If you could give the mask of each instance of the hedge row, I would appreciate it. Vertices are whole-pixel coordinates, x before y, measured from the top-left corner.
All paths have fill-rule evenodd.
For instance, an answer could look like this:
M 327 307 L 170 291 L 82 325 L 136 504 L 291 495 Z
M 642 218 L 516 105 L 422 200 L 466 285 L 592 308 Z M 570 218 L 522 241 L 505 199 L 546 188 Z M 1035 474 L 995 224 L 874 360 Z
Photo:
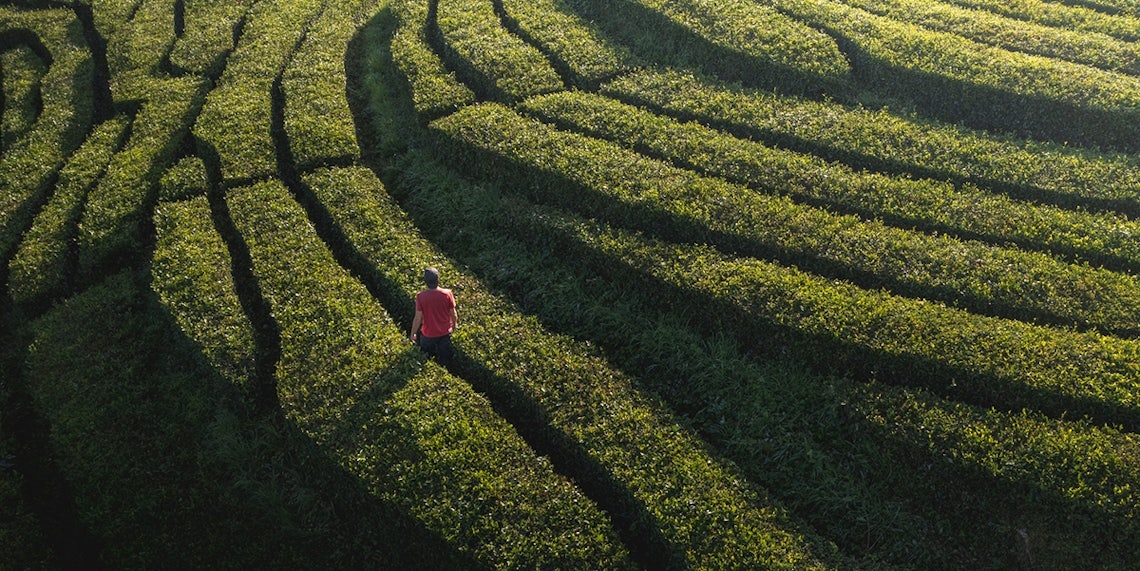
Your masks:
M 253 0 L 197 0 L 184 3 L 184 28 L 175 43 L 170 55 L 170 61 L 176 70 L 214 78 L 220 75 L 225 64 L 225 55 L 235 47 L 237 36 Z
M 439 34 L 441 42 L 445 47 L 443 58 L 472 89 L 486 97 L 505 102 L 514 101 L 528 96 L 564 89 L 563 81 L 542 53 L 505 29 L 491 2 L 483 0 L 448 0 L 437 3 L 438 8 L 434 22 L 429 20 L 427 25 Z
M 221 161 L 222 175 L 227 184 L 244 181 L 275 174 L 277 157 L 272 134 L 272 86 L 302 39 L 311 22 L 318 16 L 324 4 L 322 0 L 273 0 L 256 3 L 249 13 L 236 49 L 227 59 L 225 71 L 209 95 L 194 128 L 194 133 L 202 143 L 212 148 Z
M 538 43 L 572 85 L 584 89 L 596 88 L 602 81 L 628 70 L 637 64 L 637 60 L 625 47 L 611 43 L 596 25 L 570 10 L 565 2 L 558 0 L 503 0 L 502 5 L 507 16 L 529 40 Z
M 431 123 L 439 144 L 457 162 L 473 173 L 564 208 L 588 213 L 617 225 L 646 229 L 670 240 L 711 242 L 726 250 L 779 259 L 822 274 L 857 281 L 868 288 L 889 287 L 901 295 L 948 300 L 976 311 L 1030 319 L 1041 319 L 1135 333 L 1139 290 L 1133 276 L 1061 262 L 1042 253 L 1028 252 L 949 237 L 922 234 L 798 204 L 787 197 L 770 196 L 652 160 L 614 144 L 555 129 L 496 104 L 480 104 Z
M 284 128 L 289 138 L 290 146 L 297 168 L 304 170 L 323 164 L 349 162 L 359 157 L 360 151 L 355 132 L 355 126 L 346 95 L 345 51 L 356 30 L 375 14 L 378 0 L 354 0 L 326 8 L 313 23 L 302 44 L 292 56 L 283 73 L 282 84 L 285 100 Z
M 428 8 L 425 0 L 392 0 L 382 15 L 385 26 L 367 26 L 364 43 L 373 47 L 366 56 L 371 68 L 382 64 L 377 60 L 384 55 L 378 53 L 385 46 L 390 46 L 392 60 L 403 75 L 410 89 L 410 94 L 416 114 L 426 118 L 435 118 L 476 100 L 472 90 L 458 80 L 454 72 L 449 70 L 430 45 L 428 31 Z M 373 89 L 386 89 L 389 87 L 372 85 Z
M 90 284 L 124 264 L 138 261 L 139 245 L 146 242 L 144 232 L 149 223 L 150 209 L 156 200 L 158 184 L 164 171 L 181 150 L 181 142 L 189 132 L 190 124 L 201 105 L 209 86 L 207 81 L 193 77 L 140 81 L 134 89 L 151 94 L 134 118 L 129 138 L 122 150 L 115 154 L 98 184 L 88 195 L 79 225 L 78 245 L 79 277 L 81 283 Z
M 47 47 L 48 53 L 36 53 L 47 67 L 47 72 L 39 78 L 40 110 L 33 126 L 0 156 L 0 255 L 7 257 L 31 221 L 39 204 L 49 195 L 56 171 L 71 152 L 80 145 L 93 119 L 93 104 L 90 92 L 83 90 L 83 86 L 90 85 L 93 72 L 90 59 L 85 56 L 85 39 L 70 12 L 59 10 L 23 11 L 0 7 L 0 38 L 15 38 L 19 43 L 26 35 L 37 45 Z
M 971 314 L 928 301 L 903 298 L 879 291 L 871 291 L 760 260 L 729 257 L 708 246 L 678 246 L 642 238 L 632 233 L 608 229 L 595 224 L 571 225 L 575 239 L 666 284 L 727 309 L 719 315 L 709 311 L 693 320 L 710 319 L 705 328 L 715 328 L 740 316 L 771 328 L 771 323 L 820 342 L 822 350 L 805 349 L 799 353 L 814 356 L 814 367 L 882 374 L 930 384 L 933 388 L 973 401 L 1046 411 L 1053 415 L 1088 415 L 1103 423 L 1140 426 L 1140 346 L 1136 342 L 1089 333 L 1077 333 Z M 924 370 L 921 380 L 911 378 L 917 370 Z M 741 331 L 748 330 L 748 323 L 735 326 Z
M 1046 0 L 1019 0 L 1012 2 L 1005 0 L 948 0 L 947 3 L 987 11 L 1017 20 L 1021 20 L 1047 26 L 1070 29 L 1075 31 L 1106 35 L 1126 41 L 1134 41 L 1140 38 L 1140 18 L 1123 14 L 1111 14 L 1092 9 L 1088 2 L 1063 2 L 1057 3 Z
M 380 280 L 391 298 L 407 300 L 417 291 L 420 267 L 434 263 L 458 293 L 461 325 L 455 336 L 465 377 L 477 379 L 511 402 L 505 404 L 534 411 L 555 435 L 556 455 L 569 455 L 573 463 L 594 464 L 613 481 L 609 484 L 578 480 L 582 486 L 603 486 L 603 496 L 625 490 L 632 496 L 624 514 L 642 546 L 662 550 L 651 555 L 659 566 L 691 566 L 695 568 L 796 568 L 824 566 L 827 548 L 814 555 L 809 540 L 799 533 L 781 509 L 755 494 L 728 469 L 706 454 L 701 443 L 674 421 L 658 402 L 637 389 L 628 377 L 612 368 L 586 345 L 546 331 L 544 326 L 461 271 L 418 234 L 409 219 L 385 195 L 385 189 L 371 172 L 361 169 L 319 171 L 305 179 L 358 254 L 381 275 Z M 429 166 L 427 172 L 406 174 L 424 185 L 463 188 L 465 184 Z M 648 538 L 660 533 L 665 544 L 655 546 Z M 440 203 L 435 206 L 450 212 L 461 205 Z
M 771 0 L 771 5 L 793 17 L 827 30 L 847 44 L 860 85 L 882 97 L 901 99 L 947 121 L 963 121 L 974 126 L 1087 145 L 1106 145 L 1134 151 L 1140 132 L 1140 79 L 1066 62 L 994 48 L 952 34 L 931 31 L 831 1 L 797 0 Z
M 0 83 L 3 104 L 0 108 L 0 153 L 11 147 L 13 143 L 28 133 L 38 117 L 42 98 L 40 79 L 48 71 L 47 62 L 42 61 L 29 47 L 16 47 L 0 52 Z
M 1010 243 L 1133 270 L 1140 268 L 1140 225 L 1120 217 L 1032 204 L 984 191 L 971 184 L 956 185 L 941 181 L 867 173 L 803 153 L 786 151 L 710 129 L 696 122 L 683 123 L 600 96 L 575 92 L 566 92 L 529 99 L 520 106 L 526 113 L 590 135 L 617 142 L 699 171 L 768 192 L 793 196 L 861 213 L 865 217 L 884 218 L 896 225 L 914 226 L 1003 244 Z
M 416 186 L 405 191 L 415 197 L 411 207 L 432 239 L 508 294 L 524 302 L 528 312 L 574 336 L 597 342 L 614 362 L 631 371 L 653 371 L 637 379 L 660 394 L 702 432 L 703 437 L 740 466 L 750 480 L 764 486 L 848 554 L 871 566 L 939 567 L 951 558 L 966 568 L 986 563 L 1014 566 L 1016 538 L 1003 522 L 1005 510 L 1033 536 L 1035 553 L 1056 562 L 1108 567 L 1132 560 L 1130 542 L 1106 539 L 1102 529 L 1112 528 L 1131 538 L 1140 530 L 1127 522 L 1135 510 L 1135 490 L 1118 485 L 1137 478 L 1136 440 L 1132 435 L 1031 414 L 990 411 L 934 397 L 920 390 L 813 375 L 796 366 L 746 357 L 752 345 L 771 355 L 782 352 L 779 329 L 731 318 L 740 311 L 675 294 L 622 259 L 592 247 L 599 239 L 592 230 L 579 234 L 588 225 L 547 209 L 532 207 L 498 189 L 451 183 Z M 1063 536 L 1084 547 L 1077 553 L 1055 554 L 1037 542 L 1048 536 Z M 922 383 L 930 367 L 907 370 L 903 382 Z M 817 344 L 804 350 L 818 360 L 834 354 Z M 894 405 L 906 407 L 906 416 L 891 412 Z M 979 504 L 987 506 L 985 518 L 974 509 Z
M 1099 153 L 1060 145 L 1003 139 L 972 130 L 923 120 L 884 109 L 878 110 L 778 97 L 760 91 L 736 88 L 683 73 L 645 70 L 619 78 L 603 87 L 603 93 L 682 117 L 720 126 L 741 136 L 758 138 L 868 170 L 905 173 L 954 181 L 967 181 L 1029 200 L 1059 204 L 1066 207 L 1081 206 L 1091 210 L 1116 210 L 1132 216 L 1140 215 L 1140 163 L 1131 155 Z
M 236 226 L 248 243 L 256 277 L 280 330 L 281 354 L 275 373 L 282 410 L 319 446 L 328 450 L 375 494 L 401 506 L 455 547 L 489 567 L 580 566 L 625 567 L 625 554 L 603 514 L 526 445 L 481 395 L 434 364 L 424 366 L 422 357 L 361 284 L 337 264 L 309 224 L 302 209 L 279 183 L 268 182 L 230 192 L 227 198 Z
M 923 2 L 912 0 L 842 0 L 845 4 L 898 21 L 916 24 L 929 29 L 955 34 L 981 43 L 1020 52 L 1053 58 L 1133 75 L 1140 73 L 1140 50 L 1134 42 L 1126 41 L 1091 32 L 1043 26 L 975 10 L 965 9 L 946 4 Z
M 175 24 L 170 3 L 152 0 L 141 0 L 131 12 L 131 17 L 128 21 L 119 20 L 117 25 L 111 33 L 102 32 L 106 41 L 107 61 L 113 82 L 121 76 L 135 73 L 154 75 L 158 73 L 165 57 L 169 54 L 175 41 Z M 104 2 L 96 2 L 97 7 Z
M 17 304 L 26 304 L 45 301 L 67 292 L 70 272 L 74 270 L 72 258 L 79 218 L 87 195 L 105 171 L 113 155 L 124 144 L 130 122 L 126 117 L 120 116 L 96 126 L 81 146 L 60 170 L 58 180 L 50 200 L 35 218 L 31 228 L 23 237 L 16 254 L 9 264 L 9 293 Z

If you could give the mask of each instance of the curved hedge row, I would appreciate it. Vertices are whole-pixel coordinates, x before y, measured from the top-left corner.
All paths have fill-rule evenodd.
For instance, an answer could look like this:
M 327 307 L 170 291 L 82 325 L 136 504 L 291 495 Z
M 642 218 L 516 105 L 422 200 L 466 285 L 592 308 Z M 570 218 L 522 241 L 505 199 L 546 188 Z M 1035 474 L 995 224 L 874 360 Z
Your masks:
M 952 301 L 977 311 L 1031 319 L 1043 319 L 1128 332 L 1136 330 L 1136 307 L 1140 307 L 1140 289 L 1131 275 L 1064 263 L 1046 255 L 904 230 L 799 204 L 786 197 L 770 196 L 651 160 L 614 144 L 558 130 L 494 103 L 468 107 L 431 124 L 440 146 L 469 171 L 559 206 L 600 217 L 617 225 L 650 230 L 667 239 L 711 242 L 726 250 L 779 259 L 819 273 L 861 282 L 865 287 L 889 287 L 901 294 Z
M 414 109 L 421 117 L 434 118 L 475 101 L 475 95 L 470 88 L 459 81 L 453 72 L 447 69 L 444 63 L 431 47 L 428 30 L 429 12 L 426 0 L 394 0 L 388 5 L 387 12 L 395 22 L 388 24 L 394 29 L 390 40 L 386 40 L 387 30 L 371 26 L 365 32 L 369 45 L 390 47 L 392 59 L 404 75 L 409 87 Z
M 1092 4 L 1088 2 L 1053 2 L 1046 0 L 945 0 L 950 4 L 983 10 L 1015 19 L 1072 30 L 1103 34 L 1127 41 L 1134 41 L 1140 38 L 1140 19 L 1134 15 L 1122 14 L 1111 14 L 1093 9 Z
M 416 292 L 420 267 L 434 263 L 457 289 L 462 324 L 455 336 L 456 347 L 463 355 L 464 376 L 480 379 L 492 392 L 504 394 L 509 406 L 521 407 L 526 415 L 537 415 L 556 435 L 557 453 L 571 455 L 571 463 L 595 464 L 633 497 L 625 515 L 634 534 L 652 534 L 659 529 L 669 552 L 653 554 L 659 565 L 704 568 L 815 568 L 824 566 L 809 544 L 781 508 L 758 496 L 728 468 L 707 455 L 699 441 L 674 420 L 658 401 L 637 388 L 626 375 L 612 368 L 588 346 L 546 331 L 542 325 L 456 267 L 417 233 L 409 220 L 386 198 L 378 180 L 364 168 L 316 172 L 306 180 L 354 249 L 379 274 L 390 297 L 407 300 Z M 429 185 L 463 185 L 442 171 L 406 173 Z
M 1029 203 L 979 189 L 971 184 L 958 185 L 926 179 L 901 178 L 863 172 L 804 153 L 782 150 L 707 128 L 694 121 L 683 123 L 600 96 L 572 91 L 529 99 L 521 104 L 522 110 L 550 122 L 634 148 L 693 169 L 768 192 L 783 194 L 856 212 L 866 218 L 885 218 L 894 225 L 940 231 L 1001 244 L 1012 243 L 1026 248 L 1067 255 L 1118 268 L 1140 269 L 1140 225 L 1122 217 L 1076 211 Z
M 191 73 L 213 77 L 219 76 L 225 65 L 225 57 L 234 47 L 253 0 L 197 0 L 184 4 L 184 21 L 183 28 L 171 51 L 169 59 L 175 73 Z
M 901 114 L 888 109 L 876 110 L 774 96 L 769 93 L 719 84 L 687 73 L 644 70 L 615 80 L 602 88 L 605 94 L 685 118 L 713 124 L 744 137 L 756 138 L 869 170 L 972 183 L 1027 200 L 1095 210 L 1119 211 L 1132 217 L 1140 216 L 1140 162 L 1133 155 L 1100 153 L 1087 149 L 1012 139 Z

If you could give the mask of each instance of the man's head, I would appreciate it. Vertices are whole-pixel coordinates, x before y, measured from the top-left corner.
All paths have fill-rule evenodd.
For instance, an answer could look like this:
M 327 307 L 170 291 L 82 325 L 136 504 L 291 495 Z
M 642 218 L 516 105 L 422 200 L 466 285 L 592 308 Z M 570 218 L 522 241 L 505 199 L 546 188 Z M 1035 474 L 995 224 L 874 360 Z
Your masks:
M 429 289 L 433 289 L 437 288 L 439 281 L 439 272 L 436 268 L 430 267 L 424 270 L 424 280 L 426 285 Z

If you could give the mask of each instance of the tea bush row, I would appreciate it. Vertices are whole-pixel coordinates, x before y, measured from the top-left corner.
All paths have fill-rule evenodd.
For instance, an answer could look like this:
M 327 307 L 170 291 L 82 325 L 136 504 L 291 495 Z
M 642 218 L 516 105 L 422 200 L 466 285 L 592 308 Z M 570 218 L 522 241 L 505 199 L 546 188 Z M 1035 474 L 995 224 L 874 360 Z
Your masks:
M 615 363 L 630 371 L 653 371 L 638 377 L 698 429 L 704 438 L 734 461 L 750 480 L 763 486 L 847 554 L 882 563 L 893 561 L 912 566 L 936 566 L 952 554 L 960 562 L 1009 560 L 1010 552 L 993 541 L 1004 534 L 991 520 L 978 521 L 971 504 L 1031 506 L 1045 519 L 1086 546 L 1099 542 L 1106 524 L 1136 534 L 1134 526 L 1125 525 L 1135 493 L 1115 485 L 1137 473 L 1134 437 L 1077 423 L 965 405 L 910 388 L 810 374 L 797 366 L 755 358 L 756 353 L 780 355 L 783 340 L 778 328 L 731 318 L 738 309 L 719 307 L 699 295 L 675 295 L 619 256 L 595 247 L 598 226 L 546 208 L 531 206 L 512 194 L 471 184 L 416 185 L 416 204 L 449 204 L 453 215 L 442 221 L 420 211 L 433 240 L 525 304 L 528 311 L 576 336 L 597 342 Z M 1100 562 L 1128 561 L 1130 554 L 1118 545 L 1095 555 Z M 896 382 L 921 384 L 930 367 L 909 370 Z M 826 347 L 806 347 L 809 356 L 832 355 Z M 1079 466 L 1061 460 L 1067 453 L 1088 461 Z M 891 412 L 898 402 L 915 414 L 903 416 Z M 1115 514 L 1106 521 L 1097 515 L 1103 509 Z M 999 439 L 973 437 L 1001 432 Z M 1090 483 L 1087 473 L 1105 474 Z M 950 536 L 937 530 L 960 530 Z
M 1123 13 L 1113 14 L 1094 9 L 1090 3 L 1072 2 L 1051 2 L 1047 0 L 1019 0 L 1012 2 L 1000 0 L 950 0 L 946 3 L 990 12 L 1019 20 L 1077 31 L 1102 34 L 1128 41 L 1140 40 L 1140 18 Z
M 531 451 L 508 424 L 493 411 L 485 399 L 435 364 L 424 365 L 422 358 L 367 290 L 337 263 L 310 226 L 304 212 L 280 183 L 268 182 L 228 192 L 227 198 L 235 224 L 248 244 L 256 278 L 280 330 L 281 352 L 275 374 L 282 410 L 321 447 L 329 451 L 376 494 L 398 504 L 453 545 L 488 566 L 527 567 L 543 562 L 572 567 L 589 563 L 620 567 L 624 555 L 602 513 Z
M 530 99 L 521 104 L 521 109 L 542 119 L 589 135 L 613 141 L 714 176 L 776 194 L 784 194 L 861 213 L 865 217 L 883 218 L 895 225 L 910 226 L 982 239 L 999 244 L 1011 243 L 1126 268 L 1140 268 L 1140 226 L 1124 218 L 1029 203 L 979 189 L 970 183 L 958 185 L 941 181 L 867 173 L 803 153 L 783 150 L 726 134 L 689 121 L 684 123 L 600 96 L 576 92 L 564 92 Z
M 0 53 L 0 77 L 3 94 L 2 118 L 0 116 L 0 153 L 2 153 L 31 129 L 39 115 L 42 98 L 40 79 L 47 71 L 47 62 L 42 61 L 31 48 L 17 46 Z
M 1045 411 L 1053 415 L 1088 415 L 1104 423 L 1134 427 L 1140 418 L 1137 396 L 1140 348 L 1136 342 L 1095 334 L 1066 331 L 968 313 L 931 302 L 898 297 L 885 292 L 861 289 L 845 282 L 823 278 L 761 260 L 728 257 L 709 247 L 681 246 L 644 239 L 631 233 L 583 225 L 576 229 L 577 239 L 671 286 L 701 297 L 727 310 L 718 314 L 708 312 L 694 319 L 733 320 L 724 315 L 744 316 L 769 329 L 772 323 L 818 341 L 820 345 L 800 351 L 804 355 L 815 355 L 813 365 L 823 370 L 879 371 L 886 376 L 908 378 L 923 369 L 923 383 L 968 401 Z
M 130 20 L 118 20 L 114 30 L 103 35 L 106 41 L 107 61 L 113 83 L 125 76 L 136 74 L 155 75 L 160 71 L 160 67 L 173 48 L 175 40 L 175 24 L 170 4 L 165 2 L 142 1 L 133 3 Z M 123 100 L 132 98 L 131 94 L 116 93 L 116 99 Z M 92 10 L 102 10 L 105 2 L 94 2 Z M 107 22 L 110 18 L 97 18 Z
M 297 168 L 304 170 L 320 164 L 348 162 L 358 158 L 360 151 L 356 138 L 354 121 L 346 98 L 345 49 L 358 28 L 376 12 L 377 0 L 356 0 L 327 7 L 313 23 L 302 44 L 290 60 L 283 73 L 282 88 L 285 99 L 284 126 Z
M 737 51 L 776 70 L 791 70 L 808 75 L 818 76 L 824 82 L 843 82 L 850 71 L 850 66 L 833 39 L 761 3 L 737 2 L 726 0 L 686 0 L 675 2 L 660 0 L 635 0 L 647 9 L 664 14 L 669 20 L 714 45 L 730 51 Z
M 555 334 L 461 270 L 421 236 L 371 172 L 363 169 L 342 169 L 314 173 L 305 179 L 355 251 L 377 271 L 388 297 L 409 300 L 416 290 L 420 267 L 435 264 L 457 293 L 461 324 L 454 337 L 465 379 L 485 384 L 511 407 L 521 408 L 526 416 L 535 415 L 548 425 L 540 429 L 562 435 L 554 440 L 555 454 L 569 457 L 572 464 L 597 464 L 613 483 L 578 481 L 584 487 L 619 487 L 632 495 L 628 526 L 643 538 L 659 532 L 667 544 L 680 553 L 655 553 L 661 564 L 686 564 L 696 567 L 820 567 L 823 554 L 811 555 L 807 542 L 780 508 L 755 495 L 731 470 L 707 455 L 700 442 L 672 419 L 659 402 L 636 388 L 629 377 L 611 367 L 585 344 Z M 412 187 L 465 184 L 428 164 L 425 171 L 413 166 L 404 173 Z M 464 206 L 438 203 L 432 217 Z
M 929 29 L 955 34 L 974 41 L 1015 51 L 1044 56 L 1132 75 L 1140 74 L 1140 51 L 1133 42 L 1124 41 L 1088 31 L 1082 31 L 1038 25 L 1009 17 L 1002 17 L 981 11 L 965 9 L 946 4 L 919 2 L 912 0 L 843 0 L 845 4 L 901 22 L 913 23 Z
M 246 17 L 253 0 L 197 0 L 193 2 L 184 3 L 184 28 L 175 43 L 170 55 L 170 62 L 177 72 L 190 73 L 203 76 L 218 77 L 224 68 L 226 54 L 234 48 Z
M 1102 153 L 1060 145 L 1003 138 L 963 127 L 933 122 L 887 109 L 871 109 L 782 97 L 761 91 L 729 86 L 686 73 L 643 70 L 615 80 L 602 88 L 605 94 L 686 119 L 694 119 L 734 133 L 843 162 L 855 168 L 956 181 L 967 181 L 1029 200 L 1097 210 L 1116 210 L 1134 217 L 1140 214 L 1140 165 L 1132 155 Z
M 392 0 L 383 14 L 390 15 L 392 21 L 389 25 L 393 28 L 390 43 L 385 40 L 388 30 L 370 26 L 364 31 L 368 44 L 376 46 L 390 45 L 391 57 L 402 73 L 409 87 L 414 109 L 417 114 L 426 118 L 435 118 L 476 100 L 472 90 L 462 83 L 433 50 L 428 32 L 428 8 L 425 0 Z
M 978 311 L 1030 319 L 1044 319 L 1126 332 L 1135 330 L 1136 284 L 1132 276 L 1063 262 L 1043 254 L 904 230 L 799 204 L 786 197 L 763 194 L 649 159 L 615 144 L 555 129 L 496 104 L 473 105 L 432 123 L 440 147 L 471 172 L 557 206 L 605 219 L 616 225 L 650 230 L 667 239 L 711 242 L 728 251 L 775 258 L 824 275 L 856 280 L 865 287 L 888 287 L 900 294 L 947 300 Z M 1121 303 L 1113 308 L 1104 301 L 1116 298 Z
M 9 292 L 13 300 L 22 305 L 45 301 L 67 293 L 75 262 L 73 250 L 78 231 L 77 227 L 87 195 L 105 171 L 113 156 L 125 142 L 130 121 L 126 116 L 119 116 L 96 126 L 80 148 L 71 155 L 61 169 L 50 200 L 36 216 L 30 229 L 23 237 L 15 255 L 9 264 Z
M 569 10 L 567 3 L 557 0 L 503 0 L 502 5 L 506 14 L 530 40 L 539 44 L 546 55 L 564 68 L 563 75 L 569 79 L 572 85 L 584 89 L 594 88 L 606 79 L 630 69 L 637 64 L 637 59 L 623 46 L 610 42 L 594 23 Z
M 209 87 L 208 80 L 189 76 L 183 78 L 139 80 L 140 87 L 131 88 L 150 95 L 135 115 L 128 139 L 122 149 L 113 156 L 104 174 L 88 194 L 80 220 L 78 239 L 79 283 L 90 285 L 106 275 L 108 271 L 126 264 L 139 262 L 139 245 L 144 243 L 150 216 L 149 212 L 156 200 L 159 181 L 166 168 L 182 150 L 181 143 L 190 130 L 191 123 L 202 105 Z
M 235 183 L 275 174 L 277 154 L 271 132 L 273 107 L 272 94 L 273 84 L 302 40 L 311 22 L 319 15 L 324 4 L 321 0 L 278 1 L 258 2 L 252 7 L 235 51 L 228 57 L 225 70 L 211 91 L 194 127 L 194 133 L 202 143 L 213 148 L 220 160 L 224 180 Z
M 931 31 L 834 2 L 809 2 L 805 0 L 771 0 L 770 5 L 793 17 L 822 28 L 847 42 L 860 85 L 882 97 L 905 100 L 946 121 L 961 121 L 980 128 L 1007 131 L 1052 140 L 1133 150 L 1140 131 L 1140 78 L 1108 72 L 1071 63 L 994 48 L 949 33 Z
M 21 137 L 5 147 L 0 158 L 0 254 L 7 256 L 31 221 L 37 205 L 43 202 L 50 193 L 56 171 L 72 151 L 79 146 L 94 114 L 91 93 L 80 86 L 90 85 L 93 72 L 90 59 L 86 57 L 84 38 L 71 13 L 63 10 L 24 11 L 0 6 L 0 37 L 15 38 L 19 45 L 30 45 L 21 38 L 30 38 L 33 43 L 47 48 L 47 52 L 36 54 L 47 70 L 38 80 L 41 103 L 34 122 Z
M 439 2 L 435 21 L 428 21 L 428 26 L 437 31 L 445 48 L 444 59 L 474 91 L 488 98 L 508 102 L 529 96 L 564 89 L 563 81 L 542 53 L 505 29 L 491 2 L 480 0 L 445 0 Z

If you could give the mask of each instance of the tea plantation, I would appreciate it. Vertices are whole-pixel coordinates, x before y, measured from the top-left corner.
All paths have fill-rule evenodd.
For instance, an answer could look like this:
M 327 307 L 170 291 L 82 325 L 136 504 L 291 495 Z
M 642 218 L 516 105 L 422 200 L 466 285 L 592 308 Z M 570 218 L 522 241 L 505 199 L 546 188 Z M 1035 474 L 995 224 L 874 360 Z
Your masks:
M 1140 2 L 1123 0 L 0 0 L 0 571 L 32 569 L 1140 569 Z M 435 266 L 458 299 L 457 358 L 444 368 L 407 340 L 424 267 Z

